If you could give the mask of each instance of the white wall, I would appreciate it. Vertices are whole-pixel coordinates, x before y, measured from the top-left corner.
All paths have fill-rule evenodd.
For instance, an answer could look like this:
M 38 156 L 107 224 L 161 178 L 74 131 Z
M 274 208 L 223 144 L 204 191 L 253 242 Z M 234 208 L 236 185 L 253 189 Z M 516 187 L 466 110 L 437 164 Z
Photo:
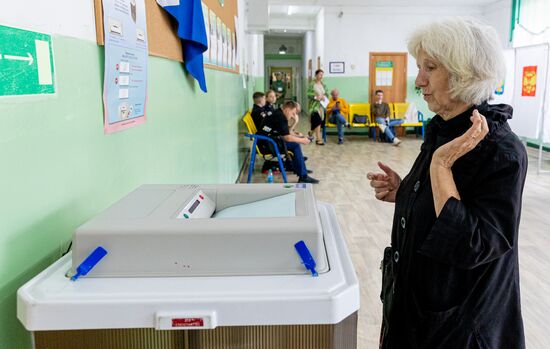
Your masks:
M 326 7 L 324 14 L 324 30 L 325 34 L 324 47 L 324 58 L 322 62 L 327 66 L 330 61 L 344 61 L 346 65 L 346 73 L 335 75 L 340 77 L 345 76 L 369 76 L 369 52 L 407 52 L 407 38 L 417 27 L 431 22 L 438 18 L 458 15 L 480 17 L 482 12 L 482 8 L 448 7 L 429 7 L 423 8 L 413 7 Z M 417 72 L 416 63 L 413 57 L 409 55 L 408 68 L 408 76 L 415 76 Z M 339 18 L 338 13 L 343 10 L 343 16 Z M 327 70 L 325 74 L 330 75 Z
M 481 18 L 488 24 L 495 28 L 501 40 L 502 48 L 510 48 L 511 44 L 509 41 L 510 26 L 511 18 L 511 8 L 512 8 L 510 0 L 502 0 L 488 6 L 484 7 L 482 11 Z
M 320 57 L 321 64 L 320 68 L 324 70 L 325 62 L 324 51 L 325 43 L 328 42 L 327 38 L 325 35 L 325 10 L 326 9 L 322 8 L 317 15 L 316 19 L 315 40 L 314 52 L 313 67 L 314 72 L 317 68 L 317 57 Z
M 303 67 L 304 81 L 307 81 L 308 75 L 308 63 L 311 58 L 312 64 L 314 63 L 315 48 L 314 50 L 315 43 L 315 36 L 313 31 L 307 31 L 304 36 L 303 43 Z M 312 70 L 315 71 L 315 67 L 316 66 L 312 65 Z
M 241 72 L 248 75 L 256 77 L 264 76 L 264 34 L 246 34 L 246 46 L 245 50 L 246 52 L 246 56 L 244 68 Z
M 50 35 L 57 34 L 96 42 L 95 18 L 93 0 L 80 1 L 68 0 L 44 1 L 34 1 L 24 0 L 12 1 L 2 0 L 0 15 L 0 24 L 13 27 L 45 33 Z

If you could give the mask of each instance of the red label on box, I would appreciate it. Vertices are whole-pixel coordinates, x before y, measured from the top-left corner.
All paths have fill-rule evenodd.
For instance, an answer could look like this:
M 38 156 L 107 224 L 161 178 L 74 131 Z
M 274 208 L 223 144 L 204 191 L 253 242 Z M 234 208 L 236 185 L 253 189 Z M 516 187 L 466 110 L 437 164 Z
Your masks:
M 172 321 L 172 327 L 203 327 L 204 325 L 204 320 L 201 318 L 173 318 Z

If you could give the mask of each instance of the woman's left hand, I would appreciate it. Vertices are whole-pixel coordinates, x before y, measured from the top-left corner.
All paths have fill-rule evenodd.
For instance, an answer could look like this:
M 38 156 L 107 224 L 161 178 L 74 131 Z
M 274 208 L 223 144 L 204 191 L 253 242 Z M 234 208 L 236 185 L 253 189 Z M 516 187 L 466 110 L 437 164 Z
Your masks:
M 432 166 L 437 165 L 449 169 L 452 167 L 455 161 L 476 147 L 487 134 L 489 130 L 487 122 L 485 117 L 479 113 L 476 108 L 470 118 L 473 124 L 462 136 L 458 137 L 444 145 L 440 147 L 434 152 L 431 163 Z

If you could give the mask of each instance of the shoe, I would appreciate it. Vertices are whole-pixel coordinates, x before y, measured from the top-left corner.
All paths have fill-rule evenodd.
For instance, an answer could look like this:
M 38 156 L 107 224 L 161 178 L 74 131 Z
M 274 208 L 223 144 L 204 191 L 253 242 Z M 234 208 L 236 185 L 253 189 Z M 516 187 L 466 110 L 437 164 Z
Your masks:
M 307 172 L 309 174 L 313 173 L 313 171 L 308 169 Z
M 325 143 L 322 141 L 316 141 L 316 144 L 319 145 L 323 145 L 324 147 Z
M 309 157 L 305 156 L 303 157 L 304 161 L 307 161 L 309 159 L 307 158 Z
M 396 137 L 395 137 L 393 141 L 393 145 L 395 146 L 399 146 L 399 145 L 402 141 Z
M 305 183 L 316 184 L 320 181 L 312 177 L 305 175 L 307 176 L 300 177 L 298 181 L 298 183 Z
M 344 143 L 343 139 L 338 139 L 338 144 L 340 145 Z

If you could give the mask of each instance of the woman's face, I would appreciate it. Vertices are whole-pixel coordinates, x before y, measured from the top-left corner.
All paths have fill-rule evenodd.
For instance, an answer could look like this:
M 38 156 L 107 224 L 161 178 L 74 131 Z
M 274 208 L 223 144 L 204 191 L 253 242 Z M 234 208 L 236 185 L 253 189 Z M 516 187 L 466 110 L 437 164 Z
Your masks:
M 271 104 L 274 104 L 276 101 L 276 97 L 274 92 L 269 92 L 266 97 L 266 101 Z
M 317 81 L 321 81 L 323 77 L 324 73 L 325 72 L 320 71 L 322 72 L 320 72 L 316 75 L 316 79 Z
M 422 92 L 430 110 L 435 113 L 442 115 L 446 114 L 446 111 L 453 109 L 456 103 L 457 102 L 450 97 L 449 78 L 449 72 L 438 62 L 434 59 L 430 57 L 423 51 L 421 51 L 417 58 L 417 64 L 419 71 L 416 80 L 416 86 L 421 88 Z

